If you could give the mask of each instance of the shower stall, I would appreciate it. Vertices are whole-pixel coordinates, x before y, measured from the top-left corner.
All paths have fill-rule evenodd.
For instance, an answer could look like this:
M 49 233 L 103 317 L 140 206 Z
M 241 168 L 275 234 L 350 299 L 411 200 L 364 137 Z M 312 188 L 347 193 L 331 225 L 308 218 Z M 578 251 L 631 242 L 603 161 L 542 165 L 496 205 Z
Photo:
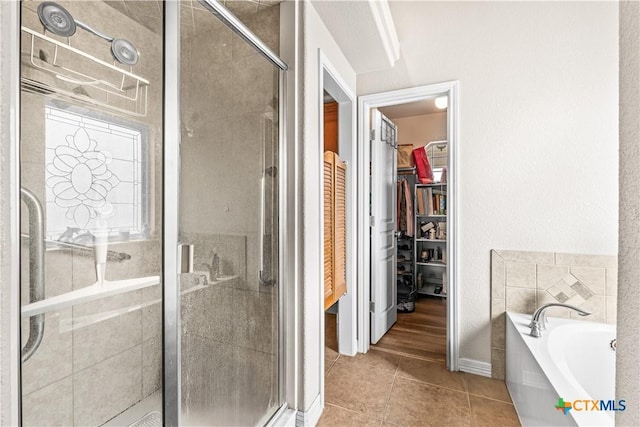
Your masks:
M 179 1 L 24 1 L 20 2 L 20 134 L 18 151 L 20 208 L 20 276 L 21 292 L 20 415 L 23 426 L 172 425 L 264 425 L 284 407 L 282 324 L 281 224 L 283 83 L 287 66 L 278 56 L 280 40 L 280 1 L 183 0 Z

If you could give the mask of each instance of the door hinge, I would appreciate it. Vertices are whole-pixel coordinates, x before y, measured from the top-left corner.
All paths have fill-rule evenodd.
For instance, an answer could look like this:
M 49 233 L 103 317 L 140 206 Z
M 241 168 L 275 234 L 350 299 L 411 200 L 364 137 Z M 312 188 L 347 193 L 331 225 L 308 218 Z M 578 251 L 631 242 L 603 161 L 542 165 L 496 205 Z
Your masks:
M 375 218 L 374 216 L 370 216 L 370 227 L 374 227 L 375 225 Z
M 370 139 L 371 141 L 375 140 L 375 129 L 371 129 L 370 132 Z
M 375 302 L 371 301 L 370 302 L 370 312 L 375 312 Z

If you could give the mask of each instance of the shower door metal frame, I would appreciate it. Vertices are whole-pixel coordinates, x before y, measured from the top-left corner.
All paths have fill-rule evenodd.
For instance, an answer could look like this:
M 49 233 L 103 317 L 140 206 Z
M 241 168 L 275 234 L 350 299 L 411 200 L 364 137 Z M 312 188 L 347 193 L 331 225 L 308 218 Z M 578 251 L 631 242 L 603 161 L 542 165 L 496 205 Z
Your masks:
M 10 65 L 5 68 L 4 63 L 1 71 L 9 70 L 6 85 L 9 89 L 3 99 L 2 110 L 8 109 L 7 130 L 3 129 L 3 136 L 7 137 L 9 143 L 7 158 L 2 165 L 3 172 L 1 178 L 8 178 L 7 182 L 2 182 L 2 190 L 7 189 L 8 200 L 3 200 L 4 205 L 8 202 L 10 214 L 6 219 L 8 227 L 3 224 L 3 232 L 8 228 L 8 242 L 2 242 L 2 255 L 8 255 L 8 261 L 3 261 L 3 267 L 8 267 L 8 273 L 2 272 L 2 279 L 8 278 L 8 283 L 2 283 L 3 299 L 8 300 L 9 312 L 8 317 L 2 316 L 3 323 L 8 320 L 9 350 L 3 350 L 2 359 L 2 376 L 8 378 L 7 385 L 2 387 L 5 392 L 9 389 L 9 397 L 3 392 L 0 407 L 3 412 L 8 408 L 9 418 L 1 420 L 10 425 L 21 425 L 21 331 L 20 252 L 20 151 L 19 147 L 20 135 L 20 38 L 21 4 L 18 0 L 0 4 L 0 22 L 3 29 L 2 42 L 3 56 Z
M 163 421 L 165 426 L 179 426 L 181 411 L 181 349 L 179 259 L 180 147 L 181 140 L 180 67 L 180 6 L 178 0 L 164 2 L 164 115 L 163 219 L 163 338 L 164 342 L 163 361 Z M 279 249 L 278 288 L 278 367 L 278 398 L 284 401 L 266 425 L 274 424 L 280 416 L 284 416 L 287 408 L 285 373 L 288 365 L 285 359 L 286 332 L 283 306 L 287 299 L 287 282 L 282 265 L 287 249 L 286 240 L 286 179 L 285 122 L 286 72 L 289 66 L 217 0 L 202 0 L 201 2 L 209 11 L 262 55 L 274 66 L 279 69 L 278 142 L 278 192 L 279 221 L 278 226 Z
M 181 120 L 180 99 L 180 5 L 178 1 L 165 1 L 164 6 L 164 84 L 163 92 L 164 104 L 163 127 L 164 131 L 163 150 L 163 274 L 163 339 L 164 343 L 163 360 L 163 426 L 179 426 L 181 403 L 181 338 L 180 315 L 179 262 L 179 205 Z

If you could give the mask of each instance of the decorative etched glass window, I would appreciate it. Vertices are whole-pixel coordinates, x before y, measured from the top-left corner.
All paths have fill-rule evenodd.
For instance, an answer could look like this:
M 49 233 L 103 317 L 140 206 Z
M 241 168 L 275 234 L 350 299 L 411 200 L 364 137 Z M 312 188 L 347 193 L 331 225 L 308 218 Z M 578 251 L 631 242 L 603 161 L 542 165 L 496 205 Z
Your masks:
M 146 150 L 146 134 L 140 126 L 118 123 L 49 105 L 45 108 L 46 138 L 46 235 L 49 240 L 68 240 L 87 232 L 112 236 L 144 236 L 148 226 L 145 191 L 145 162 L 143 157 Z

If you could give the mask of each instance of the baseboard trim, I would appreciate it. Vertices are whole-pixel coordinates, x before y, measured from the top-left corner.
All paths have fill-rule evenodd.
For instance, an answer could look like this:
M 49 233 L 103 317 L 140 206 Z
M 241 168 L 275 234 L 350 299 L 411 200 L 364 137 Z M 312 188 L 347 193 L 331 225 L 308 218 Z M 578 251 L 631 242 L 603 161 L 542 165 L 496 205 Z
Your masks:
M 486 362 L 482 362 L 477 360 L 472 359 L 460 358 L 458 362 L 459 364 L 459 370 L 465 372 L 483 376 L 491 378 L 492 372 L 491 364 Z
M 323 408 L 320 395 L 318 395 L 312 404 L 307 411 L 298 411 L 296 417 L 296 426 L 301 427 L 311 426 L 315 426 L 318 422 L 322 414 Z

